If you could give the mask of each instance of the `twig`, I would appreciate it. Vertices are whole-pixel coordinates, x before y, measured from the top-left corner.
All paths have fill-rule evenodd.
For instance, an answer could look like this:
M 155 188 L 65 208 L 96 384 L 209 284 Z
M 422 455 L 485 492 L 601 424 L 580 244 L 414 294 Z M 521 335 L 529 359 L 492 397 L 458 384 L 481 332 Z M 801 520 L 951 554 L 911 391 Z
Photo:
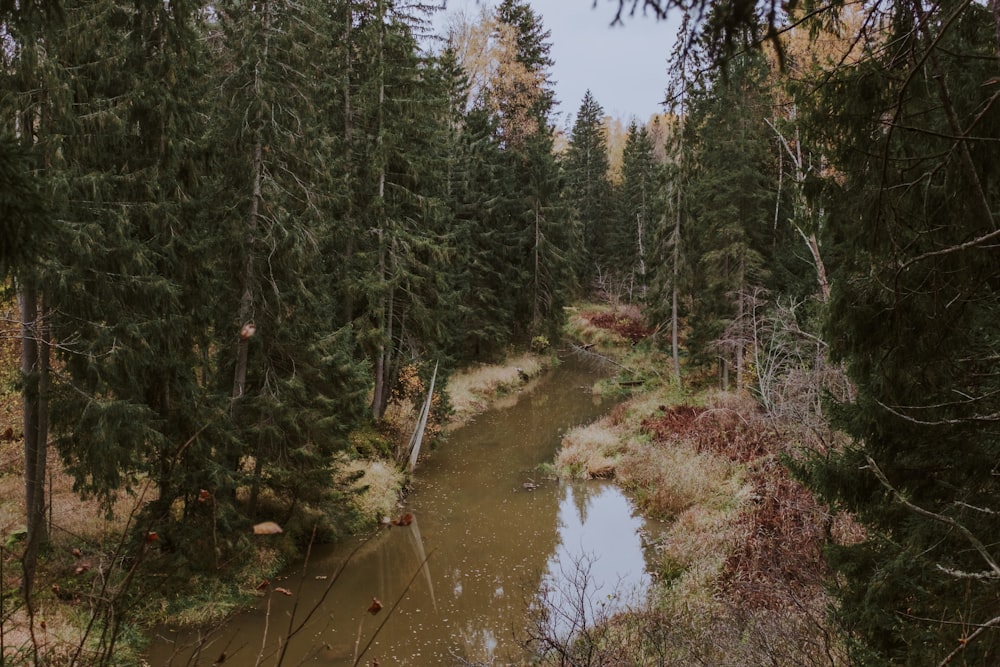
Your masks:
M 970 642 L 985 630 L 1000 624 L 1000 615 L 984 623 L 979 625 L 977 629 L 971 634 L 961 639 L 957 648 L 955 649 L 939 663 L 939 667 L 950 663 L 952 659 L 965 650 Z
M 902 493 L 891 484 L 884 473 L 871 456 L 866 454 L 865 458 L 879 482 L 895 496 L 897 500 L 907 508 L 919 515 L 955 528 L 965 537 L 988 566 L 993 577 L 1000 577 L 1000 566 L 989 552 L 985 545 L 965 526 L 951 517 L 932 512 L 916 505 L 904 497 Z

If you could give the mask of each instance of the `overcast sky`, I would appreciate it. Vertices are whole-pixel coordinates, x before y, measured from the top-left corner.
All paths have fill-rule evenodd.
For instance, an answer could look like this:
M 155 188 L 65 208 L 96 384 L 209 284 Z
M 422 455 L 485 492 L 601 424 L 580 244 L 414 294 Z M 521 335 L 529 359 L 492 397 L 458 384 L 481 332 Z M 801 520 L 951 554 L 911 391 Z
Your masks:
M 551 56 L 555 62 L 552 72 L 558 102 L 559 126 L 564 126 L 567 114 L 576 115 L 587 88 L 607 114 L 621 118 L 626 123 L 632 116 L 644 123 L 652 114 L 661 112 L 667 81 L 667 60 L 676 28 L 676 20 L 658 21 L 651 16 L 638 15 L 626 20 L 624 26 L 610 26 L 618 2 L 610 0 L 598 0 L 596 9 L 593 0 L 528 0 L 532 7 L 541 17 L 544 27 L 551 32 Z M 441 12 L 436 22 L 445 25 L 445 14 L 468 7 L 468 16 L 477 17 L 476 0 L 446 0 L 447 12 Z M 479 0 L 495 6 L 497 0 Z

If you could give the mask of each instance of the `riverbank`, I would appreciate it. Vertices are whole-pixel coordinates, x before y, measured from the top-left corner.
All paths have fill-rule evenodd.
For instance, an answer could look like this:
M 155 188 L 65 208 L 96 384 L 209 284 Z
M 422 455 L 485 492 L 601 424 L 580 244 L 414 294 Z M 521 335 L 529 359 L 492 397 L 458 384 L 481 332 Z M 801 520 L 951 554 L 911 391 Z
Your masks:
M 830 576 L 821 553 L 827 538 L 844 544 L 858 538 L 859 530 L 847 516 L 831 516 L 790 474 L 781 459 L 798 456 L 804 435 L 794 424 L 776 423 L 765 416 L 749 394 L 708 390 L 684 392 L 647 370 L 642 383 L 629 386 L 632 396 L 605 418 L 566 433 L 554 464 L 562 478 L 610 478 L 629 493 L 639 511 L 666 522 L 666 534 L 651 546 L 655 555 L 655 583 L 643 608 L 618 615 L 597 627 L 587 629 L 589 651 L 601 661 L 642 665 L 654 655 L 670 664 L 774 665 L 847 664 L 844 649 L 826 615 L 832 601 L 824 590 Z M 636 373 L 658 361 L 652 348 L 609 329 L 630 328 L 619 312 L 614 318 L 584 310 L 575 318 L 580 341 L 601 342 L 601 351 L 620 367 Z M 561 649 L 573 654 L 573 640 L 552 638 Z
M 33 622 L 20 600 L 19 526 L 23 524 L 23 455 L 14 437 L 0 439 L 0 517 L 3 545 L 0 561 L 2 615 L 0 633 L 4 661 L 16 664 L 35 661 L 36 653 L 42 661 L 67 661 L 83 646 L 108 639 L 90 621 L 110 612 L 108 599 L 115 607 L 115 664 L 139 664 L 142 639 L 139 629 L 162 623 L 210 629 L 236 611 L 258 603 L 265 583 L 284 567 L 302 558 L 309 545 L 300 542 L 286 525 L 283 533 L 255 538 L 252 550 L 237 564 L 228 564 L 223 577 L 219 572 L 180 578 L 148 568 L 148 560 L 135 575 L 118 567 L 130 521 L 144 505 L 147 496 L 122 495 L 109 512 L 93 500 L 80 500 L 53 447 L 49 452 L 51 523 L 51 540 L 39 563 Z M 351 446 L 338 465 L 338 482 L 345 490 L 339 497 L 341 515 L 350 518 L 349 531 L 362 532 L 395 518 L 409 479 L 394 457 L 412 430 L 417 406 L 411 398 L 422 400 L 425 389 L 414 374 L 408 377 L 412 391 L 403 391 L 388 412 L 388 420 L 378 429 L 366 428 L 351 435 Z M 451 411 L 435 410 L 424 451 L 431 452 L 433 437 L 469 421 L 498 402 L 513 400 L 556 361 L 554 353 L 539 346 L 539 351 L 514 354 L 502 364 L 481 364 L 453 373 L 446 386 Z M 12 391 L 3 394 L 4 423 L 16 424 L 19 396 Z

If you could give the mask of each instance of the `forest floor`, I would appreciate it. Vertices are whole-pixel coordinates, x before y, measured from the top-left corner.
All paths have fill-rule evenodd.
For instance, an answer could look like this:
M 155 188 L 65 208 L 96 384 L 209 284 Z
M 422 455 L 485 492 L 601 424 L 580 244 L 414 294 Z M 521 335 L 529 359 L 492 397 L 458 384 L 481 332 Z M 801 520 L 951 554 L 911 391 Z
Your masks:
M 678 389 L 675 383 L 651 371 L 671 368 L 670 360 L 642 341 L 651 333 L 635 308 L 581 307 L 571 317 L 570 330 L 583 346 L 611 359 L 618 376 L 607 383 L 608 388 L 631 387 L 631 395 L 603 419 L 567 432 L 554 464 L 562 477 L 612 479 L 630 495 L 640 512 L 664 522 L 667 532 L 649 546 L 654 554 L 654 584 L 644 608 L 596 620 L 587 631 L 598 646 L 595 663 L 640 664 L 655 658 L 659 664 L 772 665 L 847 664 L 843 644 L 828 617 L 831 601 L 825 591 L 830 575 L 821 552 L 828 539 L 845 544 L 861 537 L 860 529 L 849 516 L 831 514 L 788 472 L 782 458 L 799 456 L 809 437 L 797 424 L 778 423 L 765 415 L 749 392 L 724 392 L 713 389 Z M 564 650 L 573 651 L 559 637 L 548 638 Z M 645 369 L 640 383 L 632 369 Z

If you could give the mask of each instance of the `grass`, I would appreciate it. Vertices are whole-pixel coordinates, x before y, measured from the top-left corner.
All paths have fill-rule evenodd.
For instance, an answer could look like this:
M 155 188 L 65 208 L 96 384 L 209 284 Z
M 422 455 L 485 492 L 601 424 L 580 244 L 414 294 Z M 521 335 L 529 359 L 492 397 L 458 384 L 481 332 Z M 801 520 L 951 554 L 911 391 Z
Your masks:
M 619 437 L 608 420 L 604 419 L 589 425 L 577 427 L 567 432 L 563 437 L 562 445 L 555 462 L 556 468 L 566 477 L 588 479 L 613 477 L 620 457 L 621 445 Z
M 530 353 L 523 353 L 509 358 L 502 364 L 485 364 L 473 366 L 453 373 L 447 382 L 446 389 L 453 412 L 448 428 L 453 429 L 463 424 L 492 405 L 498 398 L 518 390 L 552 364 L 552 357 Z
M 352 496 L 352 501 L 364 525 L 372 525 L 383 522 L 397 513 L 398 500 L 405 483 L 405 476 L 399 468 L 391 462 L 383 459 L 358 459 L 346 463 L 342 469 L 346 478 L 362 473 L 351 485 L 356 493 Z

